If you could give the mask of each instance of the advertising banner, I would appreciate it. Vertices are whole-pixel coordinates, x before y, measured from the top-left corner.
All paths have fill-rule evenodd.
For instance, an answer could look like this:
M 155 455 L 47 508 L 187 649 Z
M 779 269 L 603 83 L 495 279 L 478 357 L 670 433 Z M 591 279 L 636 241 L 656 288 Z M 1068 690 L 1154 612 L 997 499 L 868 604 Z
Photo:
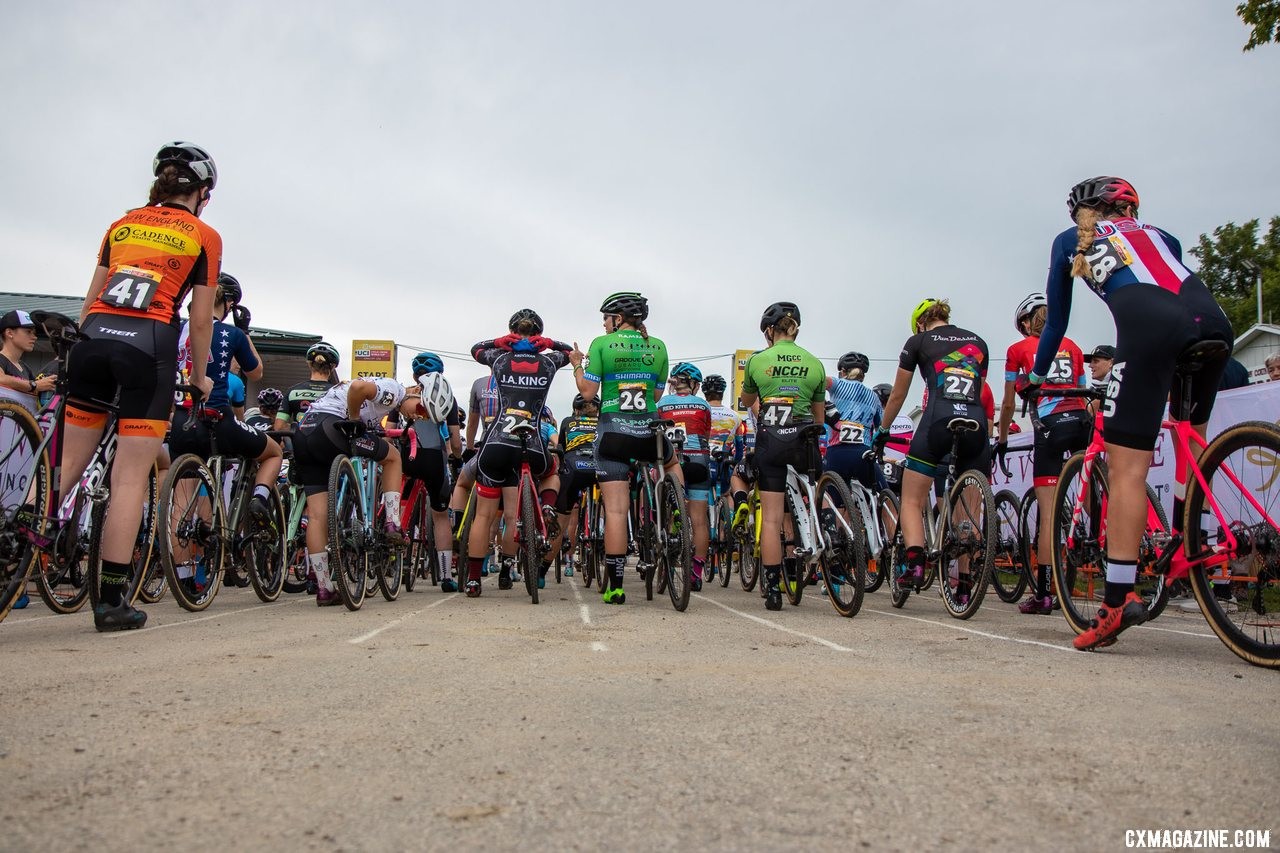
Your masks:
M 745 413 L 745 409 L 740 402 L 745 374 L 746 362 L 755 351 L 748 349 L 740 349 L 735 351 L 733 365 L 731 406 L 740 413 Z
M 352 377 L 357 379 L 394 378 L 396 371 L 396 343 L 391 340 L 354 340 L 352 346 Z

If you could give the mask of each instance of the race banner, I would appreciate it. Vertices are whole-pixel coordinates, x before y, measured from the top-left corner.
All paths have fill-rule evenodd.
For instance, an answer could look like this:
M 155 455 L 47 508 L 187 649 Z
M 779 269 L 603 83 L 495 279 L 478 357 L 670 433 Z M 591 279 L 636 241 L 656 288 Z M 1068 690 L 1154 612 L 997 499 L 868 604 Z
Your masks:
M 352 346 L 352 378 L 370 379 L 375 378 L 394 378 L 396 373 L 396 343 L 391 340 L 354 340 Z
M 745 369 L 747 361 L 755 350 L 745 349 L 735 350 L 733 366 L 732 401 L 731 406 L 740 413 L 745 413 L 746 409 L 741 403 L 742 388 L 745 377 Z

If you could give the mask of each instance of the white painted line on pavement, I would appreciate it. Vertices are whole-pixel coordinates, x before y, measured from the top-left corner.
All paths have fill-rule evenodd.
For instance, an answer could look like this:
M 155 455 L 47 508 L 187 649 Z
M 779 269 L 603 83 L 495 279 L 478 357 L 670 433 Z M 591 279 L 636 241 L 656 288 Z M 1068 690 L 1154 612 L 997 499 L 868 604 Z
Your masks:
M 591 642 L 591 650 L 595 652 L 605 652 L 609 651 L 609 647 L 602 642 L 596 641 Z
M 157 630 L 185 626 L 225 617 L 233 616 L 248 612 L 277 607 L 289 604 L 298 604 L 314 601 L 312 595 L 301 598 L 264 604 L 223 612 L 211 614 L 205 616 L 157 625 L 139 630 L 130 630 L 107 633 L 108 637 L 117 637 L 145 635 Z
M 579 606 L 579 614 L 582 622 L 589 627 L 592 624 L 588 605 L 584 602 L 580 591 L 577 584 L 575 583 L 571 585 L 574 596 Z
M 755 615 L 743 612 L 700 594 L 696 594 L 692 597 L 712 604 L 742 617 L 782 632 L 803 638 L 836 651 L 845 652 L 851 652 L 855 650 L 817 636 L 800 632 Z
M 1186 631 L 1165 628 L 1148 625 L 1140 625 L 1139 628 L 1147 630 L 1158 631 L 1183 635 L 1213 639 L 1218 639 L 1216 635 L 1210 634 Z
M 901 613 L 865 608 L 868 612 L 930 624 L 938 627 L 956 630 L 979 636 L 1021 644 L 1033 645 L 1065 652 L 1076 651 L 1070 646 L 1061 646 L 1045 642 L 1018 638 L 981 631 L 956 624 L 956 620 L 946 622 L 906 615 Z
M 425 611 L 458 597 L 459 593 L 452 593 L 424 607 L 403 616 L 395 618 L 381 627 L 355 638 L 347 640 L 349 644 L 357 645 L 367 641 L 392 628 L 416 616 Z

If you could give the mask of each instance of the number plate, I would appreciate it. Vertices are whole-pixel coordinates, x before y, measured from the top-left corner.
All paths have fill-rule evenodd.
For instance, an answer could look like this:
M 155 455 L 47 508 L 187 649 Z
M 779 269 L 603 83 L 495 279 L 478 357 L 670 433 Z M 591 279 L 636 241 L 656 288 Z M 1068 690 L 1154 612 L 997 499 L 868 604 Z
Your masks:
M 503 413 L 499 419 L 500 428 L 502 432 L 508 435 L 514 433 L 519 427 L 532 427 L 532 413 L 528 411 L 512 408 L 508 408 Z
M 955 402 L 978 403 L 980 391 L 977 377 L 972 373 L 961 368 L 949 367 L 944 369 L 942 377 L 942 390 L 941 395 L 944 399 Z
M 794 398 L 785 397 L 768 398 L 763 401 L 760 412 L 759 420 L 762 424 L 773 427 L 784 427 L 789 425 L 792 419 Z
M 686 440 L 686 429 L 684 425 L 678 424 L 666 430 L 666 437 L 673 443 L 683 444 Z
M 865 436 L 866 430 L 864 425 L 858 422 L 844 421 L 839 421 L 837 425 L 838 435 L 838 443 L 845 444 L 865 444 Z
M 144 311 L 148 308 L 159 286 L 161 279 L 159 274 L 136 268 L 121 266 L 109 278 L 99 298 L 105 303 L 124 309 Z
M 619 410 L 625 412 L 644 412 L 648 410 L 648 389 L 646 385 L 642 384 L 619 384 Z

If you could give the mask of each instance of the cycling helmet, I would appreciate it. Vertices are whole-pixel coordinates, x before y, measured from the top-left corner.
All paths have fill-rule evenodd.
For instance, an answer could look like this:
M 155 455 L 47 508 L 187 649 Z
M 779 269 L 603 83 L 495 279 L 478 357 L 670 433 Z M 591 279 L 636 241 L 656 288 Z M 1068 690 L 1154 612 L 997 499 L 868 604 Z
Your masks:
M 332 367 L 336 367 L 340 364 L 340 360 L 338 352 L 332 345 L 322 341 L 311 346 L 306 353 L 306 360 L 309 362 L 322 361 L 326 364 Z
M 554 420 L 554 416 L 552 411 L 548 406 L 544 406 L 540 414 L 541 419 L 545 420 L 550 421 Z
M 791 317 L 799 327 L 801 320 L 801 315 L 797 306 L 791 302 L 775 302 L 765 309 L 760 321 L 760 328 L 762 332 L 778 323 L 785 317 Z
M 1080 182 L 1071 188 L 1067 202 L 1069 213 L 1074 222 L 1077 210 L 1081 206 L 1096 208 L 1108 205 L 1118 205 L 1131 204 L 1136 207 L 1140 204 L 1137 192 L 1129 182 L 1121 178 L 1109 176 L 1099 176 Z
M 886 383 L 881 383 L 874 386 L 872 390 L 880 400 L 882 407 L 887 404 L 887 400 L 892 392 L 892 386 Z
M 274 408 L 279 408 L 283 403 L 285 398 L 283 393 L 279 390 L 274 388 L 265 388 L 258 393 L 256 397 L 258 404 L 263 407 Z
M 514 332 L 517 326 L 526 321 L 531 321 L 535 327 L 533 334 L 538 335 L 542 334 L 544 327 L 542 318 L 532 309 L 525 308 L 519 310 L 512 315 L 509 321 L 509 330 Z
M 723 394 L 727 388 L 727 383 L 724 377 L 717 374 L 707 375 L 702 385 L 703 390 L 706 394 L 714 396 Z
M 859 352 L 851 351 L 841 356 L 838 362 L 838 370 L 845 371 L 860 368 L 864 373 L 869 370 L 869 359 L 866 355 Z
M 641 321 L 647 319 L 649 312 L 647 299 L 637 292 L 620 292 L 609 295 L 601 304 L 600 314 L 619 314 L 625 317 L 637 318 Z
M 420 403 L 429 419 L 437 423 L 444 423 L 455 407 L 455 400 L 451 387 L 441 372 L 424 374 L 419 381 L 421 393 Z
M 916 307 L 911 314 L 910 329 L 912 335 L 917 334 L 917 325 L 922 315 L 930 308 L 937 304 L 940 300 L 933 298 L 924 298 Z
M 686 378 L 694 382 L 701 383 L 703 379 L 700 369 L 688 362 L 678 362 L 670 371 L 669 378 L 674 380 L 681 377 Z
M 430 352 L 422 352 L 415 356 L 412 361 L 411 366 L 412 374 L 415 379 L 424 374 L 442 373 L 444 369 L 444 365 L 442 359 L 437 354 Z
M 231 305 L 235 305 L 241 302 L 243 295 L 242 287 L 237 278 L 224 272 L 219 274 L 217 289 L 222 294 L 224 301 Z
M 153 175 L 158 177 L 164 166 L 172 164 L 184 167 L 195 177 L 194 181 L 184 176 L 179 178 L 180 183 L 207 184 L 210 189 L 215 188 L 217 177 L 216 165 L 208 153 L 198 146 L 188 142 L 176 141 L 162 147 L 156 155 L 153 162 Z
M 1036 310 L 1041 307 L 1047 306 L 1047 301 L 1046 296 L 1042 293 L 1036 292 L 1029 295 L 1021 301 L 1015 312 L 1015 328 L 1022 333 L 1021 322 L 1030 315 Z
M 599 407 L 601 403 L 600 397 L 598 395 L 593 397 L 591 400 L 586 400 L 581 394 L 577 394 L 574 399 L 572 405 L 575 410 L 579 410 L 588 405 Z

